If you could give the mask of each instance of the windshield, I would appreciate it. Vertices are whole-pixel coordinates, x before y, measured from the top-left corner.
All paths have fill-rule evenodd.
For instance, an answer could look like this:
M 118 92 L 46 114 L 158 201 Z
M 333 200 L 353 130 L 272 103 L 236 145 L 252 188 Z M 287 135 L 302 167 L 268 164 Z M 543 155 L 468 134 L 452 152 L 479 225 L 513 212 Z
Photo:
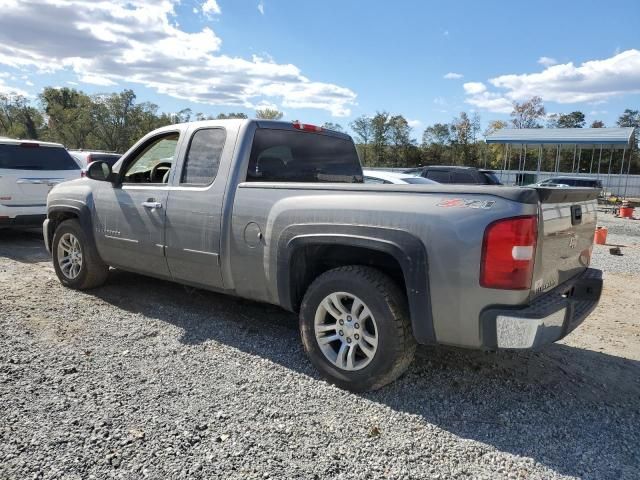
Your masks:
M 432 180 L 427 179 L 423 177 L 406 177 L 402 178 L 402 180 L 409 184 L 429 184 L 433 185 L 439 183 Z
M 485 177 L 487 180 L 487 184 L 494 185 L 501 185 L 501 183 L 495 172 L 489 171 L 485 171 L 481 172 Z
M 0 169 L 31 170 L 45 171 L 58 170 L 75 170 L 80 168 L 67 151 L 67 150 L 61 147 L 44 147 L 37 144 L 25 143 L 23 144 L 0 144 Z

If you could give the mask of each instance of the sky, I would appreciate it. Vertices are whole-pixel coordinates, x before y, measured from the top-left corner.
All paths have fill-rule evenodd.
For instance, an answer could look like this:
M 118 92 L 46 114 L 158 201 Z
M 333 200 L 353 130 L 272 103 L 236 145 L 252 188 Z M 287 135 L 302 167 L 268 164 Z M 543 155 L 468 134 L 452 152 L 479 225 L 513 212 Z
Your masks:
M 246 112 L 250 117 L 257 108 L 271 107 L 283 111 L 286 119 L 318 124 L 333 122 L 347 127 L 354 118 L 383 111 L 406 116 L 418 139 L 426 125 L 450 121 L 462 111 L 479 113 L 484 125 L 495 119 L 508 119 L 514 101 L 522 102 L 534 95 L 542 96 L 548 113 L 585 112 L 588 123 L 598 118 L 611 127 L 625 108 L 640 109 L 640 1 L 470 1 L 457 2 L 325 0 L 321 2 L 279 0 L 0 0 L 0 93 L 17 92 L 35 100 L 44 86 L 77 88 L 91 94 L 117 92 L 129 87 L 137 93 L 137 100 L 155 102 L 163 112 L 177 112 L 187 107 L 210 116 L 225 112 Z

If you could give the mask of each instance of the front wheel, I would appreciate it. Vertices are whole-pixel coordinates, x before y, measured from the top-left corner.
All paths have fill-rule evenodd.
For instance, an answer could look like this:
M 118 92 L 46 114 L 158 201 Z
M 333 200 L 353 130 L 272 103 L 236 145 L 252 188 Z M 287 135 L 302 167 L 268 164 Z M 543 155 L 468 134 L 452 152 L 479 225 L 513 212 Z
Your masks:
M 408 367 L 414 356 L 416 344 L 413 337 L 408 316 L 406 298 L 395 283 L 387 276 L 374 268 L 359 266 L 347 266 L 331 270 L 319 276 L 308 289 L 304 297 L 300 312 L 300 327 L 303 344 L 312 364 L 330 381 L 343 388 L 355 391 L 373 390 L 383 386 L 399 377 Z
M 81 290 L 97 287 L 103 284 L 107 277 L 109 267 L 102 262 L 93 246 L 89 244 L 87 237 L 79 222 L 73 218 L 61 223 L 55 230 L 52 245 L 52 251 L 54 268 L 61 283 L 68 287 Z

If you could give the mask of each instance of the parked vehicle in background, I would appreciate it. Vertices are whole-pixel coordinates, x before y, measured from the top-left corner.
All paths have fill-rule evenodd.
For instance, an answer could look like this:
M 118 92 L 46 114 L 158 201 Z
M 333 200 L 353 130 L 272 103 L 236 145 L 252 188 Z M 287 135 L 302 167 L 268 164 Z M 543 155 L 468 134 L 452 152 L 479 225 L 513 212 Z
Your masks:
M 532 348 L 559 340 L 576 327 L 597 305 L 602 285 L 601 272 L 588 268 L 595 231 L 597 190 L 528 188 L 467 185 L 379 185 L 363 183 L 363 173 L 353 141 L 347 135 L 306 124 L 256 120 L 213 120 L 166 126 L 142 138 L 111 168 L 107 162 L 91 162 L 86 177 L 54 187 L 48 198 L 48 216 L 43 225 L 44 238 L 60 282 L 69 288 L 86 289 L 104 284 L 110 266 L 272 304 L 298 313 L 302 342 L 311 361 L 326 378 L 340 386 L 359 391 L 378 388 L 398 377 L 410 365 L 417 343 L 456 345 L 475 349 Z
M 491 185 L 503 185 L 492 170 L 480 169 L 474 167 L 456 166 L 446 166 L 438 165 L 436 166 L 429 166 L 405 170 L 405 173 L 413 173 L 437 182 L 447 184 L 468 184 Z
M 99 151 L 77 150 L 69 150 L 69 152 L 80 164 L 82 168 L 86 168 L 91 162 L 98 161 L 103 161 L 108 163 L 112 166 L 118 161 L 121 156 L 120 154 L 112 152 Z
M 0 138 L 0 227 L 15 226 L 40 226 L 46 216 L 46 200 L 49 190 L 55 185 L 63 181 L 80 177 L 80 166 L 61 144 L 35 141 Z
M 363 172 L 365 183 L 390 184 L 437 184 L 437 182 L 418 176 L 401 172 L 395 172 L 378 170 L 364 169 Z
M 591 178 L 583 177 L 561 176 L 557 176 L 534 184 L 534 186 L 549 187 L 565 186 L 572 187 L 582 187 L 602 189 L 603 187 L 601 180 Z

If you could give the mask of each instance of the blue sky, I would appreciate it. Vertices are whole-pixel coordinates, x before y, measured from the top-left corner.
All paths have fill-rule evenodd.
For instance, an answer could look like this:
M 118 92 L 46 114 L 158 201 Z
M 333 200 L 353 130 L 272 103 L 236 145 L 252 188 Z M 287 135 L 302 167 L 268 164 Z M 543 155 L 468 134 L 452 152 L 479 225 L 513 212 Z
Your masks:
M 0 92 L 16 91 L 35 97 L 43 86 L 72 86 L 94 94 L 133 88 L 140 101 L 153 101 L 164 111 L 173 112 L 187 107 L 206 114 L 235 111 L 252 112 L 263 105 L 283 109 L 287 119 L 299 119 L 310 123 L 337 122 L 346 127 L 353 118 L 380 110 L 404 115 L 412 124 L 417 138 L 427 124 L 449 121 L 461 111 L 478 111 L 483 121 L 508 118 L 511 101 L 541 95 L 549 113 L 583 110 L 589 122 L 597 118 L 612 126 L 624 108 L 640 109 L 640 1 L 597 2 L 563 2 L 555 1 L 515 2 L 331 1 L 317 2 L 278 0 L 122 0 L 100 3 L 88 0 L 0 0 Z

